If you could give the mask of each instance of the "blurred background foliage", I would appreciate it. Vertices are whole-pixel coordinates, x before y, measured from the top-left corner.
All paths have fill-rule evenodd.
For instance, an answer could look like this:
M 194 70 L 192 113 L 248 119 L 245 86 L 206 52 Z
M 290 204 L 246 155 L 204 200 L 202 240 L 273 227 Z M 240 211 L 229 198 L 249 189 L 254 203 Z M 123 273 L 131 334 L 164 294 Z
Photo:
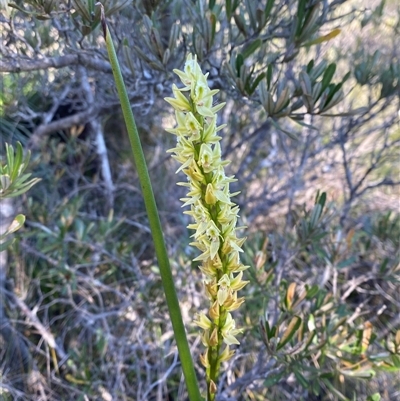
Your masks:
M 188 222 L 180 207 L 181 187 L 176 187 L 175 164 L 164 151 L 173 146 L 174 138 L 163 130 L 173 124 L 170 107 L 163 101 L 177 81 L 171 70 L 182 67 L 187 53 L 193 52 L 208 75 L 210 87 L 220 89 L 219 100 L 227 102 L 218 122 L 228 124 L 223 133 L 223 156 L 232 161 L 228 171 L 238 178 L 231 191 L 241 190 L 237 199 L 248 238 L 244 256 L 249 284 L 243 292 L 247 300 L 237 320 L 246 329 L 235 357 L 225 368 L 217 399 L 221 401 L 248 400 L 400 400 L 400 335 L 400 219 L 399 214 L 400 98 L 400 9 L 397 1 L 319 0 L 103 0 L 143 142 L 169 249 L 181 305 L 200 378 L 202 369 L 197 358 L 202 346 L 196 328 L 190 323 L 195 312 L 207 306 L 202 294 L 202 280 L 189 245 Z M 187 400 L 135 169 L 131 162 L 128 142 L 99 25 L 99 9 L 92 0 L 54 0 L 0 1 L 2 91 L 0 95 L 0 128 L 2 166 L 7 165 L 6 142 L 31 151 L 29 171 L 40 180 L 29 192 L 12 201 L 13 214 L 25 213 L 25 227 L 16 233 L 13 246 L 1 254 L 1 300 L 8 331 L 0 332 L 0 398 L 6 400 Z M 11 338 L 20 340 L 9 353 Z

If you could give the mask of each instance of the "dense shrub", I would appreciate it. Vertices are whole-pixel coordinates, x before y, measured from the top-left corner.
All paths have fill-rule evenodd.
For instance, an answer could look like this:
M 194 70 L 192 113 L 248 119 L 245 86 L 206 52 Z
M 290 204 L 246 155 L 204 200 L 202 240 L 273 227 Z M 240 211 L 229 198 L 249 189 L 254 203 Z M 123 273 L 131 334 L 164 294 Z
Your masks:
M 201 346 L 197 329 L 192 325 L 194 313 L 207 307 L 193 250 L 189 246 L 188 218 L 182 217 L 179 199 L 186 192 L 175 186 L 177 166 L 165 153 L 175 139 L 164 131 L 174 122 L 164 96 L 170 96 L 174 68 L 182 68 L 187 52 L 195 53 L 213 88 L 220 89 L 219 100 L 228 102 L 221 116 L 224 156 L 233 162 L 226 168 L 239 179 L 232 191 L 240 190 L 237 200 L 248 235 L 244 255 L 248 284 L 243 291 L 247 301 L 237 319 L 246 330 L 234 358 L 225 368 L 217 400 L 399 400 L 400 339 L 399 200 L 399 123 L 400 63 L 398 46 L 400 17 L 395 2 L 294 0 L 279 1 L 127 1 L 103 1 L 127 85 L 153 181 L 183 314 L 200 378 L 202 369 L 198 358 Z M 0 48 L 2 79 L 0 123 L 1 143 L 21 141 L 32 153 L 29 171 L 42 180 L 11 205 L 26 215 L 25 227 L 16 234 L 6 262 L 0 264 L 1 315 L 31 362 L 27 369 L 10 356 L 8 339 L 0 338 L 0 398 L 7 400 L 187 400 L 136 171 L 130 160 L 129 147 L 99 25 L 101 13 L 92 0 L 61 1 L 14 1 L 0 15 L 3 43 Z

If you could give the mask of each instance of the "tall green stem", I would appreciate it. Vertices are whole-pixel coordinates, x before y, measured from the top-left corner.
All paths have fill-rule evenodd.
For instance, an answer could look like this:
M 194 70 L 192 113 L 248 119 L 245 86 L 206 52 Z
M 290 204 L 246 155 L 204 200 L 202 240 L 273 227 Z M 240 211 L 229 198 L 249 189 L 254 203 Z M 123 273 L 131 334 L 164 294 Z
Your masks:
M 161 226 L 158 212 L 146 163 L 136 125 L 114 47 L 113 42 L 102 11 L 102 23 L 104 36 L 111 65 L 128 133 L 132 151 L 142 190 L 145 204 L 160 270 L 162 281 L 179 354 L 183 372 L 185 379 L 190 401 L 202 401 L 199 390 L 198 384 L 182 318 L 178 299 L 175 288 Z

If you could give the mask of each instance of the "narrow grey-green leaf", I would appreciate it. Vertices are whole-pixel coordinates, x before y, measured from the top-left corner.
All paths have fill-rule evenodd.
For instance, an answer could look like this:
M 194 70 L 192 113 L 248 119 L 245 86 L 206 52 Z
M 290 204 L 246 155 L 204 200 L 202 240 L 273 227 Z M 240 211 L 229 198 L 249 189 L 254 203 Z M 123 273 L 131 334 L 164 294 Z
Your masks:
M 262 40 L 258 38 L 258 39 L 255 40 L 247 45 L 243 48 L 241 53 L 244 59 L 248 58 L 251 54 L 255 52 L 261 45 L 262 44 Z
M 8 240 L 4 242 L 0 243 L 0 252 L 2 252 L 8 249 L 13 243 L 15 239 L 14 238 L 9 240 Z
M 322 92 L 327 88 L 331 81 L 336 70 L 336 65 L 337 64 L 333 63 L 329 65 L 325 71 L 322 80 Z
M 271 118 L 271 122 L 275 127 L 276 128 L 281 131 L 287 135 L 292 139 L 294 140 L 298 140 L 298 138 L 296 134 L 287 130 L 283 129 L 277 122 L 272 119 Z
M 295 333 L 299 328 L 302 321 L 302 319 L 298 316 L 294 316 L 290 322 L 277 346 L 277 350 L 281 349 L 281 348 L 289 342 L 293 337 Z

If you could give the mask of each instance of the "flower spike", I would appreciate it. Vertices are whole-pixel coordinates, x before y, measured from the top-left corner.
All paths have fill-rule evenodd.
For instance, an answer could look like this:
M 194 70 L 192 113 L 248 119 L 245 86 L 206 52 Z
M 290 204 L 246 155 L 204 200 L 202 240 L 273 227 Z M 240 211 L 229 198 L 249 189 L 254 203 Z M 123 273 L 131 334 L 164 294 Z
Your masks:
M 219 91 L 209 89 L 207 81 L 208 74 L 203 74 L 195 56 L 188 54 L 183 71 L 174 70 L 184 85 L 183 89 L 173 85 L 172 89 L 174 97 L 164 98 L 175 110 L 177 125 L 174 129 L 166 130 L 177 137 L 177 146 L 169 151 L 181 165 L 177 172 L 181 171 L 187 176 L 187 182 L 179 184 L 188 187 L 188 193 L 182 200 L 185 206 L 190 206 L 190 211 L 183 212 L 192 216 L 194 221 L 187 227 L 195 231 L 191 245 L 199 249 L 201 254 L 193 260 L 202 263 L 199 267 L 203 274 L 205 291 L 210 303 L 208 316 L 204 313 L 197 314 L 194 323 L 203 330 L 202 341 L 207 350 L 199 357 L 206 371 L 208 401 L 214 401 L 215 397 L 221 363 L 229 360 L 235 354 L 228 346 L 240 344 L 236 336 L 243 331 L 237 328 L 231 312 L 239 308 L 244 301 L 244 297 L 238 298 L 238 293 L 248 282 L 242 280 L 243 272 L 247 267 L 240 263 L 239 255 L 245 238 L 238 238 L 236 224 L 238 219 L 239 207 L 230 200 L 235 194 L 230 193 L 229 184 L 236 181 L 233 176 L 226 176 L 223 168 L 231 162 L 221 159 L 220 137 L 216 133 L 226 126 L 217 126 L 217 113 L 226 103 L 214 104 L 213 98 Z

